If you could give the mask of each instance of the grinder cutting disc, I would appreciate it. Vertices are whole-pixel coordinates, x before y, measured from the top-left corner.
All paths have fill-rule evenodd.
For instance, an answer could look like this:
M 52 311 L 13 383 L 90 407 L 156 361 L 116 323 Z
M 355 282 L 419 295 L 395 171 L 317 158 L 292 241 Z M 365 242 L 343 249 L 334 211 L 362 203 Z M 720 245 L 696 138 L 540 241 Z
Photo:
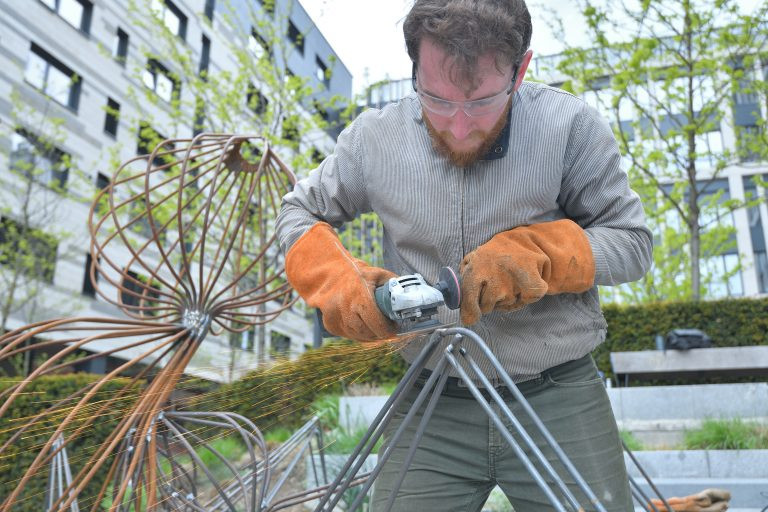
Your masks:
M 458 309 L 460 307 L 461 299 L 461 291 L 458 277 L 452 268 L 447 266 L 441 268 L 438 277 L 438 282 L 433 285 L 443 296 L 446 307 L 452 310 Z

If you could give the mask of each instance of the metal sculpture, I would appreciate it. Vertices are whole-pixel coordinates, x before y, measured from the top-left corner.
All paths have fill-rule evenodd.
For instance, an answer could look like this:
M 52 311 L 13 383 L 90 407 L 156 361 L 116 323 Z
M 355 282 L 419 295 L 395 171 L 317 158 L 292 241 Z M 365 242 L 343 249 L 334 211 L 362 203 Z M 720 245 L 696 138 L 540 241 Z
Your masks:
M 605 512 L 605 508 L 567 456 L 487 345 L 475 332 L 465 328 L 438 328 L 432 334 L 343 467 L 320 500 L 314 512 L 329 512 L 334 510 L 344 492 L 351 486 L 360 484 L 360 470 L 405 397 L 413 388 L 426 363 L 443 347 L 431 375 L 421 389 L 406 415 L 379 454 L 376 466 L 365 479 L 361 491 L 349 509 L 358 511 L 365 496 L 389 459 L 395 445 L 410 424 L 418 419 L 418 425 L 384 510 L 391 509 L 445 384 L 451 368 L 460 376 L 475 399 L 481 406 L 554 509 L 559 512 L 580 512 L 586 510 Z M 557 467 L 550 462 L 492 384 L 491 380 L 471 354 L 479 354 L 496 372 L 557 459 Z M 660 512 L 650 498 L 641 490 L 636 481 L 631 480 L 631 491 L 638 505 L 649 512 Z M 666 509 L 673 510 L 631 453 L 624 447 Z M 508 429 L 500 415 L 495 412 L 476 383 L 477 381 L 513 427 Z M 562 479 L 567 475 L 575 482 L 578 492 L 572 492 Z M 534 455 L 531 459 L 526 453 L 526 448 Z
M 165 140 L 150 154 L 131 159 L 119 168 L 110 184 L 96 197 L 89 219 L 92 263 L 90 277 L 100 298 L 120 308 L 129 318 L 67 318 L 35 323 L 0 336 L 0 361 L 35 349 L 61 348 L 27 377 L 1 392 L 0 418 L 4 415 L 34 379 L 95 358 L 122 353 L 125 362 L 106 375 L 15 426 L 13 434 L 0 449 L 0 458 L 13 442 L 49 417 L 62 418 L 11 493 L 0 503 L 0 512 L 12 511 L 26 484 L 70 443 L 84 435 L 98 417 L 126 400 L 132 393 L 138 396 L 114 429 L 50 506 L 50 510 L 67 510 L 99 471 L 109 475 L 90 509 L 95 511 L 111 485 L 113 509 L 126 500 L 153 509 L 161 502 L 157 481 L 158 450 L 157 421 L 168 407 L 169 399 L 188 363 L 208 334 L 238 333 L 268 323 L 295 302 L 289 285 L 282 277 L 283 269 L 273 227 L 282 196 L 291 189 L 296 180 L 289 169 L 260 137 L 202 134 L 192 139 Z M 98 395 L 108 381 L 134 367 L 139 370 L 120 391 L 107 397 Z M 135 437 L 130 460 L 121 467 L 121 450 L 128 437 Z M 152 380 L 143 389 L 139 382 L 150 375 Z

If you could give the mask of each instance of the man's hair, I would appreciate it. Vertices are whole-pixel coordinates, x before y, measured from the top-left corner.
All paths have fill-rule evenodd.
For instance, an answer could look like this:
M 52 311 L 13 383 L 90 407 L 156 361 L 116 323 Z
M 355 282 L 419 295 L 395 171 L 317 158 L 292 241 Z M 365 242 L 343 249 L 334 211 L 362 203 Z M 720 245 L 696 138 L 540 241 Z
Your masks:
M 477 61 L 480 56 L 490 53 L 495 55 L 497 69 L 507 65 L 517 66 L 530 45 L 532 29 L 531 17 L 524 0 L 417 0 L 406 17 L 403 26 L 407 51 L 413 63 L 418 63 L 420 42 L 426 37 L 431 38 L 454 61 L 449 76 L 454 83 L 476 84 L 475 74 Z

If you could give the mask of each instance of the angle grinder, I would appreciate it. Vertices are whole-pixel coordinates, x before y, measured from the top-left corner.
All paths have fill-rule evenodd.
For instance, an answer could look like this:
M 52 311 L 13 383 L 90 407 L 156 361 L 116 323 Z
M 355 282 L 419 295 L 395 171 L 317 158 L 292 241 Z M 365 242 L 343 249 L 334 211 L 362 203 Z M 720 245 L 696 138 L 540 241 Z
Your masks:
M 411 335 L 420 331 L 431 331 L 442 326 L 436 318 L 439 306 L 444 305 L 452 310 L 460 308 L 461 296 L 459 280 L 455 272 L 449 267 L 444 267 L 439 271 L 438 282 L 430 286 L 419 273 L 390 278 L 387 283 L 376 288 L 374 294 L 376 303 L 381 312 L 388 318 L 396 322 L 398 326 L 398 336 Z M 324 338 L 334 336 L 324 328 L 321 311 L 316 309 L 316 324 L 319 329 L 319 334 Z
M 429 285 L 419 273 L 392 278 L 385 284 L 375 289 L 375 298 L 377 305 L 384 315 L 398 324 L 398 334 L 403 335 L 425 330 L 431 330 L 440 326 L 437 316 L 439 306 L 444 305 L 452 310 L 459 309 L 461 300 L 461 296 L 459 280 L 455 272 L 449 267 L 443 267 L 439 272 L 437 284 Z

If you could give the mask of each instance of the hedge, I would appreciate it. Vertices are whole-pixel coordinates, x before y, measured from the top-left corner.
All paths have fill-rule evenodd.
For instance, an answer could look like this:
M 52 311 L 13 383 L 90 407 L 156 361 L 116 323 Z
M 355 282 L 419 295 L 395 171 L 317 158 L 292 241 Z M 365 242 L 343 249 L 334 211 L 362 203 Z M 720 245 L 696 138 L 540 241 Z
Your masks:
M 103 376 L 79 373 L 41 377 L 31 382 L 22 394 L 15 399 L 11 407 L 0 419 L 0 447 L 10 438 L 21 424 L 20 420 L 32 416 Z M 30 466 L 61 420 L 69 413 L 69 409 L 63 408 L 53 417 L 46 418 L 27 431 L 9 446 L 0 459 L 0 497 L 8 496 L 26 470 Z M 122 412 L 136 398 L 134 392 L 112 407 L 88 428 L 85 434 L 71 441 L 66 448 L 73 476 L 82 469 L 83 465 L 106 438 L 118 422 Z M 28 482 L 19 500 L 15 504 L 12 510 L 22 512 L 38 512 L 43 509 L 49 469 L 48 464 Z M 65 437 L 98 410 L 100 400 L 113 395 L 130 381 L 121 378 L 108 381 L 92 400 L 88 411 L 75 420 L 74 425 L 65 432 Z M 90 509 L 87 505 L 99 490 L 106 474 L 106 470 L 98 472 L 79 498 L 80 510 Z M 18 382 L 19 378 L 3 378 L 0 382 L 0 392 Z
M 664 336 L 674 328 L 693 328 L 702 330 L 711 338 L 714 347 L 730 347 L 768 344 L 768 299 L 734 299 L 713 301 L 660 303 L 632 306 L 607 305 L 602 309 L 608 325 L 607 340 L 592 353 L 599 367 L 608 377 L 613 377 L 609 357 L 610 352 L 649 350 L 655 349 L 655 335 Z M 721 382 L 727 380 L 711 378 L 700 382 Z

